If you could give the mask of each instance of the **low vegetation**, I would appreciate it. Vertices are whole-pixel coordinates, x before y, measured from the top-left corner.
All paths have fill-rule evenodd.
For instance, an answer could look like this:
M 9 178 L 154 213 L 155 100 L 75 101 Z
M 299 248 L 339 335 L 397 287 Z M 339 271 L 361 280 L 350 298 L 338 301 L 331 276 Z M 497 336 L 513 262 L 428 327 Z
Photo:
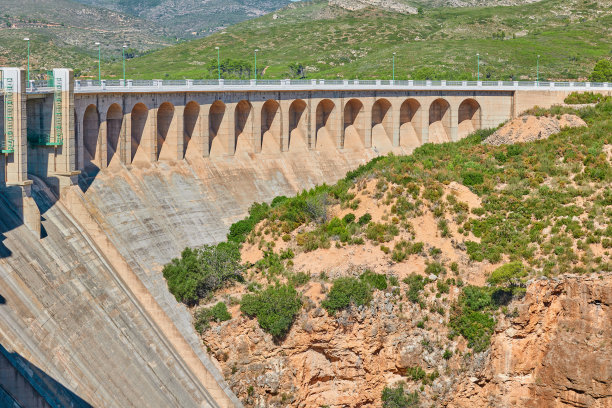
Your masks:
M 256 317 L 261 328 L 276 338 L 281 338 L 286 335 L 294 321 L 302 305 L 301 295 L 291 285 L 278 285 L 276 286 L 271 286 L 262 292 L 243 296 L 241 303 L 241 311 L 250 317 Z

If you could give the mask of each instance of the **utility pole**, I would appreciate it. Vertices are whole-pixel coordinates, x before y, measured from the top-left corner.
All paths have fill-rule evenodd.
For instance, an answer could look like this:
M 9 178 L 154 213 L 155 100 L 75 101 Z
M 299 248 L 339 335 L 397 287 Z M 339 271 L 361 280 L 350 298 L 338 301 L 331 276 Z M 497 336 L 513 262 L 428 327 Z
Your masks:
M 221 78 L 220 65 L 220 47 L 216 46 L 215 49 L 217 50 L 218 58 L 217 57 L 218 63 L 218 80 L 222 79 Z
M 480 55 L 481 54 L 477 53 L 477 57 L 478 63 L 477 61 L 478 69 L 477 67 L 478 71 L 477 76 L 477 81 L 480 81 Z
M 258 78 L 257 69 L 257 53 L 259 50 L 260 49 L 255 49 L 255 83 L 257 83 L 257 76 Z
M 98 70 L 99 76 L 98 74 L 100 84 L 101 86 L 101 43 L 99 42 L 97 42 L 94 44 L 98 46 Z
M 395 81 L 395 60 L 396 52 L 394 52 L 393 55 L 393 81 Z

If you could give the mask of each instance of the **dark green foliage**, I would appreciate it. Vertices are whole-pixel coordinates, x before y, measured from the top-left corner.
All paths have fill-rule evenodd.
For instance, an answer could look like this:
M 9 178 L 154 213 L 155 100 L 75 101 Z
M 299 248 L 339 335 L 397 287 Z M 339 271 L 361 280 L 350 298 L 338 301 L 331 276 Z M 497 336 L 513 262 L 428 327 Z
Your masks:
M 311 277 L 310 275 L 304 272 L 297 272 L 299 273 L 291 274 L 288 278 L 288 282 L 291 286 L 298 287 L 302 286 L 306 284 L 310 281 Z
M 590 81 L 595 82 L 612 82 L 612 61 L 606 59 L 602 59 L 596 63 L 592 73 L 589 78 Z
M 396 236 L 400 233 L 396 225 L 388 224 L 370 223 L 367 227 L 365 232 L 367 238 L 373 241 L 381 243 L 388 242 L 392 240 Z
M 417 391 L 407 394 L 404 391 L 403 384 L 398 384 L 397 386 L 392 388 L 386 386 L 383 390 L 382 395 L 383 408 L 415 408 L 419 406 L 419 396 Z
M 356 217 L 354 214 L 350 213 L 347 213 L 343 218 L 344 223 L 347 224 L 353 223 L 355 221 Z
M 567 96 L 564 101 L 567 104 L 586 104 L 597 103 L 604 99 L 604 95 L 598 93 L 588 92 L 573 92 Z
M 267 217 L 270 207 L 264 203 L 260 204 L 256 203 L 251 206 L 249 212 L 249 216 L 245 219 L 233 224 L 230 228 L 227 238 L 230 241 L 241 243 L 245 241 L 248 234 L 252 231 L 256 224 Z
M 527 277 L 527 271 L 524 266 L 520 261 L 516 261 L 504 265 L 494 270 L 486 281 L 492 285 L 519 285 L 521 278 Z
M 250 317 L 256 317 L 261 328 L 276 338 L 281 338 L 287 334 L 291 327 L 302 305 L 302 301 L 299 293 L 290 285 L 269 286 L 266 290 L 256 294 L 247 294 L 243 296 L 241 303 L 241 311 Z
M 366 283 L 372 287 L 379 290 L 383 290 L 387 289 L 387 279 L 386 275 L 374 273 L 368 269 L 360 276 L 360 280 Z
M 345 309 L 352 305 L 357 306 L 368 305 L 372 297 L 372 290 L 366 282 L 352 277 L 343 277 L 335 280 L 331 289 L 326 298 L 322 303 L 322 307 L 326 309 L 330 315 L 334 315 L 337 311 Z
M 420 292 L 424 289 L 426 284 L 429 283 L 428 279 L 416 274 L 412 274 L 403 280 L 409 287 L 407 294 L 410 301 L 414 303 L 420 303 Z
M 432 274 L 437 276 L 441 274 L 445 274 L 446 273 L 446 269 L 445 268 L 441 263 L 437 262 L 433 262 L 428 264 L 424 272 L 428 274 L 428 275 Z
M 180 259 L 174 259 L 163 268 L 163 275 L 166 280 L 170 291 L 178 301 L 191 305 L 229 282 L 242 279 L 243 268 L 240 264 L 240 253 L 237 243 L 222 243 L 215 246 L 207 246 L 197 249 L 186 248 L 182 253 Z
M 371 220 L 372 218 L 370 214 L 368 213 L 365 214 L 359 218 L 358 223 L 358 224 L 363 226 L 364 225 L 368 224 Z
M 425 378 L 427 374 L 426 373 L 420 366 L 417 366 L 413 367 L 408 367 L 405 375 L 413 381 L 420 381 Z
M 452 357 L 453 353 L 451 350 L 445 350 L 444 355 L 443 353 L 443 357 L 445 360 L 449 360 Z
M 228 312 L 227 307 L 224 302 L 220 302 L 216 304 L 216 305 L 209 309 L 206 308 L 198 310 L 195 315 L 195 327 L 198 332 L 202 333 L 210 327 L 210 322 L 221 322 L 229 320 L 232 318 L 231 314 Z
M 463 184 L 467 186 L 473 186 L 482 184 L 484 182 L 484 178 L 482 173 L 477 172 L 473 171 L 466 171 L 460 174 L 463 181 Z

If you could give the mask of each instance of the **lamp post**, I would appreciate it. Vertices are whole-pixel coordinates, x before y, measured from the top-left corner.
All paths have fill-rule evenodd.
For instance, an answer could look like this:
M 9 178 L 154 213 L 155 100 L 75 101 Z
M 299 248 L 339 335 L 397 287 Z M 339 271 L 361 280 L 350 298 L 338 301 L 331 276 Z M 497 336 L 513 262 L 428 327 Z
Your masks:
M 97 42 L 94 44 L 98 46 L 98 73 L 99 81 L 101 84 L 101 43 L 99 42 Z
M 255 84 L 257 81 L 257 76 L 258 78 L 257 69 L 257 53 L 259 50 L 260 49 L 256 49 L 254 50 L 255 54 Z
M 480 54 L 478 52 L 477 54 L 477 59 L 478 63 L 477 61 L 478 69 L 477 67 L 478 71 L 477 76 L 477 81 L 480 81 L 480 57 L 479 59 Z
M 126 86 L 126 66 L 125 55 L 125 51 L 127 47 L 128 46 L 124 44 L 122 48 L 123 66 L 123 85 Z
M 29 87 L 30 77 L 30 41 L 29 37 L 25 37 L 23 41 L 27 41 L 27 87 Z
M 396 52 L 394 52 L 393 55 L 393 81 L 395 81 L 395 60 Z
M 216 46 L 215 49 L 217 50 L 218 70 L 218 80 L 222 79 L 221 78 L 220 67 L 220 47 Z
M 537 82 L 539 86 L 539 61 L 540 55 L 537 55 Z

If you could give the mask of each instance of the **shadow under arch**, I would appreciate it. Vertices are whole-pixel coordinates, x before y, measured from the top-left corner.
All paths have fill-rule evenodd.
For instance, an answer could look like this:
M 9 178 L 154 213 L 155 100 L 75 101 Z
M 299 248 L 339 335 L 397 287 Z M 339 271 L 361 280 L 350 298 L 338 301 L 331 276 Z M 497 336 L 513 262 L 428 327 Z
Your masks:
M 393 112 L 391 103 L 385 97 L 377 100 L 372 107 L 372 121 L 371 125 L 372 129 L 372 147 L 376 149 L 379 153 L 386 153 L 392 150 L 393 146 Z
M 241 100 L 236 104 L 235 111 L 234 129 L 235 141 L 235 146 L 234 153 L 243 152 L 250 153 L 254 151 L 253 146 L 253 125 L 254 121 L 253 108 L 252 104 L 247 100 Z
M 88 176 L 94 176 L 100 171 L 101 165 L 101 160 L 100 147 L 101 143 L 100 138 L 100 118 L 98 109 L 96 105 L 91 104 L 85 110 L 83 118 L 83 127 L 82 131 L 83 137 L 83 158 L 82 169 L 86 174 Z
M 309 148 L 307 137 L 308 132 L 307 131 L 308 122 L 307 111 L 307 105 L 305 101 L 301 99 L 297 99 L 292 102 L 289 108 L 289 132 L 288 149 L 290 152 L 303 151 L 307 151 Z
M 357 99 L 351 99 L 345 104 L 344 111 L 344 135 L 341 146 L 345 149 L 350 149 L 361 150 L 365 148 L 365 125 L 364 121 L 365 117 L 365 111 L 363 103 Z
M 422 145 L 422 124 L 421 105 L 415 98 L 409 98 L 403 102 L 400 108 L 400 119 L 399 123 L 400 127 L 400 146 L 405 147 L 410 149 L 414 149 Z
M 281 110 L 279 102 L 273 99 L 269 99 L 263 104 L 261 114 L 261 153 L 276 153 L 282 151 L 281 140 L 282 131 Z
M 107 133 L 106 137 L 107 141 L 107 160 L 106 165 L 109 166 L 113 160 L 122 160 L 119 156 L 120 137 L 123 121 L 123 114 L 121 106 L 116 103 L 114 103 L 108 107 L 106 118 L 107 126 Z
M 169 102 L 164 102 L 157 108 L 157 160 L 171 159 L 176 159 L 176 153 L 171 150 L 177 147 L 176 141 L 177 135 L 175 130 L 172 126 L 176 124 L 175 110 L 174 105 Z
M 480 104 L 474 98 L 470 98 L 463 101 L 460 105 L 458 111 L 458 139 L 464 138 L 475 131 L 481 129 L 482 111 Z
M 338 148 L 338 142 L 336 139 L 336 135 L 338 131 L 336 121 L 337 110 L 334 102 L 329 99 L 323 99 L 318 103 L 316 110 L 316 127 L 314 144 L 311 140 L 311 145 L 313 144 L 317 150 L 321 150 L 334 149 Z
M 451 111 L 449 102 L 442 98 L 438 98 L 430 104 L 429 113 L 429 143 L 443 143 L 451 141 L 450 133 L 451 125 Z
M 134 105 L 131 112 L 131 130 L 130 153 L 130 162 L 148 162 L 150 157 L 151 136 L 150 131 L 150 126 L 147 126 L 150 117 L 149 110 L 144 103 L 141 102 Z
M 229 153 L 227 140 L 225 144 L 224 141 L 229 136 L 227 130 L 226 106 L 222 101 L 218 100 L 211 105 L 209 112 L 209 144 L 208 148 L 210 157 L 221 156 Z
M 185 106 L 183 114 L 183 122 L 184 126 L 183 133 L 183 158 L 187 155 L 188 150 L 193 149 L 195 142 L 191 141 L 195 138 L 198 139 L 201 135 L 199 129 L 200 113 L 201 107 L 196 101 L 190 101 Z

